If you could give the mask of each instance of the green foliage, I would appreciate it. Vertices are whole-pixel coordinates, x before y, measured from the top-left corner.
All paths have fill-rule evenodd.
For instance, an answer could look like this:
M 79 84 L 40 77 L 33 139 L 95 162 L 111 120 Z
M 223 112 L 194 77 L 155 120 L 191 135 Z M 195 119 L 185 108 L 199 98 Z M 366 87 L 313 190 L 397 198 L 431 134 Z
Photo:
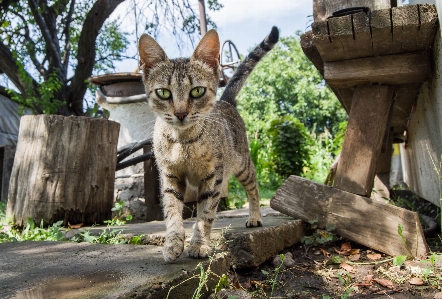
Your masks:
M 268 131 L 271 144 L 271 155 L 272 159 L 275 163 L 274 171 L 284 178 L 286 178 L 291 174 L 301 176 L 304 172 L 304 168 L 308 167 L 310 163 L 311 147 L 313 143 L 311 137 L 308 132 L 303 123 L 290 115 L 285 115 L 280 118 L 271 120 L 270 127 Z
M 131 221 L 133 217 L 132 216 L 132 215 L 125 216 L 123 215 L 124 201 L 114 202 L 114 207 L 110 210 L 113 212 L 114 216 L 111 220 L 108 220 L 102 221 L 109 226 L 118 226 L 126 224 L 126 221 Z
M 246 124 L 250 143 L 251 156 L 257 170 L 260 190 L 265 189 L 276 190 L 287 176 L 293 174 L 305 177 L 316 181 L 323 182 L 334 159 L 340 150 L 345 132 L 347 115 L 336 98 L 319 73 L 303 53 L 299 43 L 299 36 L 282 37 L 279 43 L 262 60 L 251 74 L 242 90 L 238 96 L 238 109 Z
M 62 230 L 62 226 L 63 221 L 59 221 L 55 223 L 47 228 L 45 228 L 42 220 L 40 226 L 36 226 L 35 222 L 31 218 L 27 218 L 26 223 L 24 228 L 21 232 L 14 228 L 5 231 L 0 234 L 0 243 L 4 242 L 27 241 L 65 241 L 67 240 Z

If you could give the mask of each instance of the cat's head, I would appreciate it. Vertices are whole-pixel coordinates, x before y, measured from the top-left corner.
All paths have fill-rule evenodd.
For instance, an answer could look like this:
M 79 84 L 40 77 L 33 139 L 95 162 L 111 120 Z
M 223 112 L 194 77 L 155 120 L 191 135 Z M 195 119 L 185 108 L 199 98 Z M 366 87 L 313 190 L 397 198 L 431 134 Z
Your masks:
M 164 51 L 154 39 L 147 34 L 143 34 L 139 39 L 140 68 L 143 73 L 143 80 L 149 104 L 155 113 L 169 124 L 179 129 L 190 127 L 206 117 L 211 110 L 216 100 L 216 94 L 219 78 L 219 55 L 220 45 L 218 35 L 215 30 L 210 30 L 204 36 L 195 49 L 191 58 L 168 59 Z

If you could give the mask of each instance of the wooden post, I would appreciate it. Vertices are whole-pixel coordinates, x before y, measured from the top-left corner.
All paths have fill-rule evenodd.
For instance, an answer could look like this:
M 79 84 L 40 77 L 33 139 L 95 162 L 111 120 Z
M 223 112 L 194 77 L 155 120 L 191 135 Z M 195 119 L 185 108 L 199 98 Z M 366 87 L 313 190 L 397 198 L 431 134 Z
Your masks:
M 14 145 L 8 145 L 2 148 L 3 152 L 3 161 L 1 180 L 1 196 L 0 200 L 6 203 L 7 203 L 9 184 L 14 161 L 15 154 L 16 150 L 16 146 Z
M 162 207 L 160 203 L 160 188 L 159 173 L 154 159 L 149 159 L 144 162 L 144 184 L 145 200 L 145 204 L 147 209 L 146 214 L 146 221 L 163 220 L 163 216 Z M 152 145 L 147 145 L 143 147 L 144 154 L 152 151 Z
M 393 87 L 382 85 L 360 85 L 356 87 L 349 117 L 347 129 L 334 183 L 335 187 L 346 191 L 365 196 L 370 196 L 373 186 L 374 179 L 376 172 L 378 157 L 381 152 L 382 143 L 388 121 L 393 98 Z
M 60 220 L 64 220 L 64 225 L 82 223 L 89 224 L 100 223 L 111 218 L 111 211 L 113 200 L 117 145 L 119 128 L 119 124 L 105 119 L 95 119 L 84 117 L 67 117 L 56 115 L 40 115 L 36 116 L 23 116 L 21 121 L 16 154 L 12 171 L 8 195 L 7 216 L 13 216 L 15 224 L 23 227 L 28 216 L 38 223 L 42 220 L 48 225 Z

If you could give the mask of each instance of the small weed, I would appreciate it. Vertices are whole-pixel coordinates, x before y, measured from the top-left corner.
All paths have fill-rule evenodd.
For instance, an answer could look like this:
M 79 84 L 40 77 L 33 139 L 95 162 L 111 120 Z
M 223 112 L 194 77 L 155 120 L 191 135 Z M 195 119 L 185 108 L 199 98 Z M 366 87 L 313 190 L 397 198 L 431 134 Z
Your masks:
M 191 299 L 200 299 L 203 294 L 202 291 L 205 286 L 207 290 L 207 283 L 210 277 L 213 276 L 218 277 L 219 281 L 217 287 L 221 289 L 224 285 L 227 278 L 222 278 L 226 275 L 219 276 L 211 270 L 211 266 L 214 259 L 216 255 L 214 254 L 209 257 L 209 262 L 206 270 L 203 265 L 203 263 L 199 263 L 198 266 L 200 270 L 200 274 L 196 274 L 184 280 L 178 284 L 171 287 L 168 292 L 166 299 L 168 299 L 172 290 L 184 283 L 188 282 L 190 280 L 195 279 L 199 279 L 198 285 L 193 294 Z
M 126 224 L 127 221 L 131 221 L 133 217 L 131 216 L 133 215 L 123 216 L 124 201 L 118 201 L 120 202 L 115 202 L 114 206 L 111 210 L 115 216 L 110 220 L 102 221 L 109 226 L 120 226 Z
M 332 233 L 336 228 L 335 226 L 331 224 L 327 224 L 325 230 L 321 229 L 318 228 L 316 222 L 317 224 L 318 219 L 317 218 L 308 222 L 312 225 L 312 229 L 316 229 L 314 233 L 310 236 L 303 236 L 300 241 L 306 245 L 318 245 L 323 244 L 336 240 L 336 235 Z
M 406 260 L 407 258 L 407 256 L 403 255 L 398 255 L 393 258 L 392 262 L 394 266 L 402 266 Z
M 271 296 L 272 298 L 275 288 L 276 284 L 278 281 L 278 276 L 282 267 L 283 267 L 285 258 L 284 254 L 280 254 L 281 261 L 280 265 L 273 270 L 273 273 L 270 273 L 265 270 L 261 270 L 261 271 L 267 278 L 266 284 L 271 286 L 270 298 Z

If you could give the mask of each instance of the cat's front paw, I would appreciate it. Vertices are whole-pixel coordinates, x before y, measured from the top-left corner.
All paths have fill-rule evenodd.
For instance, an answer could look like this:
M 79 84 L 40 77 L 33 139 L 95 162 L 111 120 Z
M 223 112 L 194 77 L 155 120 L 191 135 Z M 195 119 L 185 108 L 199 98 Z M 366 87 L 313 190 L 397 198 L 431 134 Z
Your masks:
M 208 245 L 202 244 L 190 244 L 188 248 L 188 256 L 194 258 L 206 258 L 211 255 L 212 251 L 210 247 Z
M 246 227 L 248 228 L 255 227 L 262 227 L 262 222 L 261 218 L 254 218 L 250 217 L 247 221 L 246 223 Z
M 173 237 L 171 238 L 166 238 L 162 251 L 164 260 L 167 262 L 172 262 L 176 260 L 181 254 L 182 253 L 184 248 L 184 244 L 183 240 L 178 237 Z

